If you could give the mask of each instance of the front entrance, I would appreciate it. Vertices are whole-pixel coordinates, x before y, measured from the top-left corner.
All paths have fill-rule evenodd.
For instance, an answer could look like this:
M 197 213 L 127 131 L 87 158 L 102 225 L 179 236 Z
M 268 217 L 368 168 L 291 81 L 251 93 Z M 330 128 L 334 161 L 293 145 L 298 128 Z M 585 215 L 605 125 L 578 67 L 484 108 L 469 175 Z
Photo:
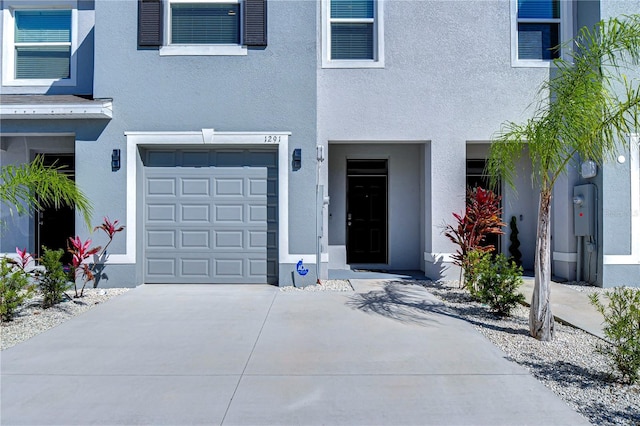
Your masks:
M 71 263 L 71 254 L 66 251 L 68 238 L 75 235 L 75 211 L 73 207 L 62 206 L 58 209 L 52 206 L 47 206 L 36 212 L 36 250 L 38 258 L 42 256 L 42 247 L 55 250 L 62 249 L 66 252 L 62 259 L 63 264 L 67 264 Z M 41 154 L 45 166 L 64 167 L 59 171 L 65 174 L 72 179 L 74 179 L 75 162 L 73 154 Z
M 467 187 L 472 189 L 478 187 L 478 186 L 484 189 L 490 189 L 499 196 L 501 196 L 500 185 L 494 188 L 491 187 L 490 176 L 486 174 L 485 170 L 486 166 L 486 160 L 480 159 L 468 159 L 466 169 L 466 183 Z M 481 244 L 481 246 L 493 245 L 494 249 L 493 253 L 496 254 L 501 253 L 501 249 L 502 247 L 500 235 L 496 234 L 489 234 Z
M 347 263 L 388 263 L 387 206 L 387 160 L 347 160 L 347 167 L 347 258 Z

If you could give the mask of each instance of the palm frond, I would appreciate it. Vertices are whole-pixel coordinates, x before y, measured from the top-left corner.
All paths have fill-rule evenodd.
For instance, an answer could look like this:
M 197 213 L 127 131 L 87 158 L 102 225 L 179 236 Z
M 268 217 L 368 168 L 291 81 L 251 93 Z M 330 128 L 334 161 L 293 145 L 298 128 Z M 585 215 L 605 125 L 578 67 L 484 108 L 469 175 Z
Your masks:
M 37 157 L 32 162 L 19 165 L 7 165 L 0 168 L 0 200 L 8 205 L 13 213 L 14 209 L 19 214 L 29 214 L 35 209 L 50 207 L 59 208 L 63 206 L 75 207 L 83 216 L 86 223 L 90 222 L 92 210 L 91 204 L 85 195 L 68 176 L 60 172 L 63 167 L 51 166 L 46 166 L 41 157 Z

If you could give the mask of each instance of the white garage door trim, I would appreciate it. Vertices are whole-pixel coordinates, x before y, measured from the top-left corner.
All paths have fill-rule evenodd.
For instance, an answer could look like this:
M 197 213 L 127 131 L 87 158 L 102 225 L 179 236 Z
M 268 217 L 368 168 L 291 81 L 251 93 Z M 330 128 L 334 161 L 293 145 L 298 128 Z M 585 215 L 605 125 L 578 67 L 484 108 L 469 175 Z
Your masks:
M 127 151 L 124 161 L 127 174 L 126 181 L 127 192 L 126 197 L 126 254 L 113 254 L 109 256 L 108 263 L 125 264 L 136 263 L 137 229 L 137 183 L 139 162 L 138 145 L 153 146 L 172 145 L 177 147 L 184 146 L 212 146 L 216 145 L 229 148 L 241 146 L 278 146 L 278 190 L 279 194 L 278 205 L 278 236 L 279 264 L 295 264 L 301 259 L 306 263 L 316 263 L 315 255 L 309 254 L 293 254 L 289 252 L 289 203 L 288 199 L 289 173 L 289 140 L 290 132 L 216 132 L 212 129 L 202 129 L 202 131 L 180 132 L 146 132 L 138 131 L 124 132 L 127 139 Z

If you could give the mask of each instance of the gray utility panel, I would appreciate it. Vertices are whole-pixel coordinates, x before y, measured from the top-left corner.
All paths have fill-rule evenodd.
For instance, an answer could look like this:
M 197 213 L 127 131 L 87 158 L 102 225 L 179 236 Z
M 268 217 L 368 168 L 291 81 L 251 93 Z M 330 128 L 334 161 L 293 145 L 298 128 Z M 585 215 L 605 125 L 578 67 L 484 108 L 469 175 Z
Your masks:
M 144 176 L 144 277 L 145 283 L 276 283 L 278 270 L 277 227 L 277 155 L 276 151 L 242 150 L 150 149 L 143 152 Z

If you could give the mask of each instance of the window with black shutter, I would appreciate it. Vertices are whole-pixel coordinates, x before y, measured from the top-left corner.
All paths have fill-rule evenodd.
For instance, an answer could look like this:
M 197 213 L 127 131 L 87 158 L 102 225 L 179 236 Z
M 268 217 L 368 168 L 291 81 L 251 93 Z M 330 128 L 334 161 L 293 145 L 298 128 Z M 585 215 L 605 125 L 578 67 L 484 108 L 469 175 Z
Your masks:
M 139 0 L 139 20 L 138 45 L 142 47 L 162 47 L 160 54 L 242 54 L 242 51 L 232 49 L 242 49 L 246 55 L 246 47 L 263 47 L 267 45 L 266 0 L 232 0 L 225 2 L 182 0 Z M 166 19 L 166 30 L 163 23 Z M 166 9 L 162 10 L 165 2 Z

